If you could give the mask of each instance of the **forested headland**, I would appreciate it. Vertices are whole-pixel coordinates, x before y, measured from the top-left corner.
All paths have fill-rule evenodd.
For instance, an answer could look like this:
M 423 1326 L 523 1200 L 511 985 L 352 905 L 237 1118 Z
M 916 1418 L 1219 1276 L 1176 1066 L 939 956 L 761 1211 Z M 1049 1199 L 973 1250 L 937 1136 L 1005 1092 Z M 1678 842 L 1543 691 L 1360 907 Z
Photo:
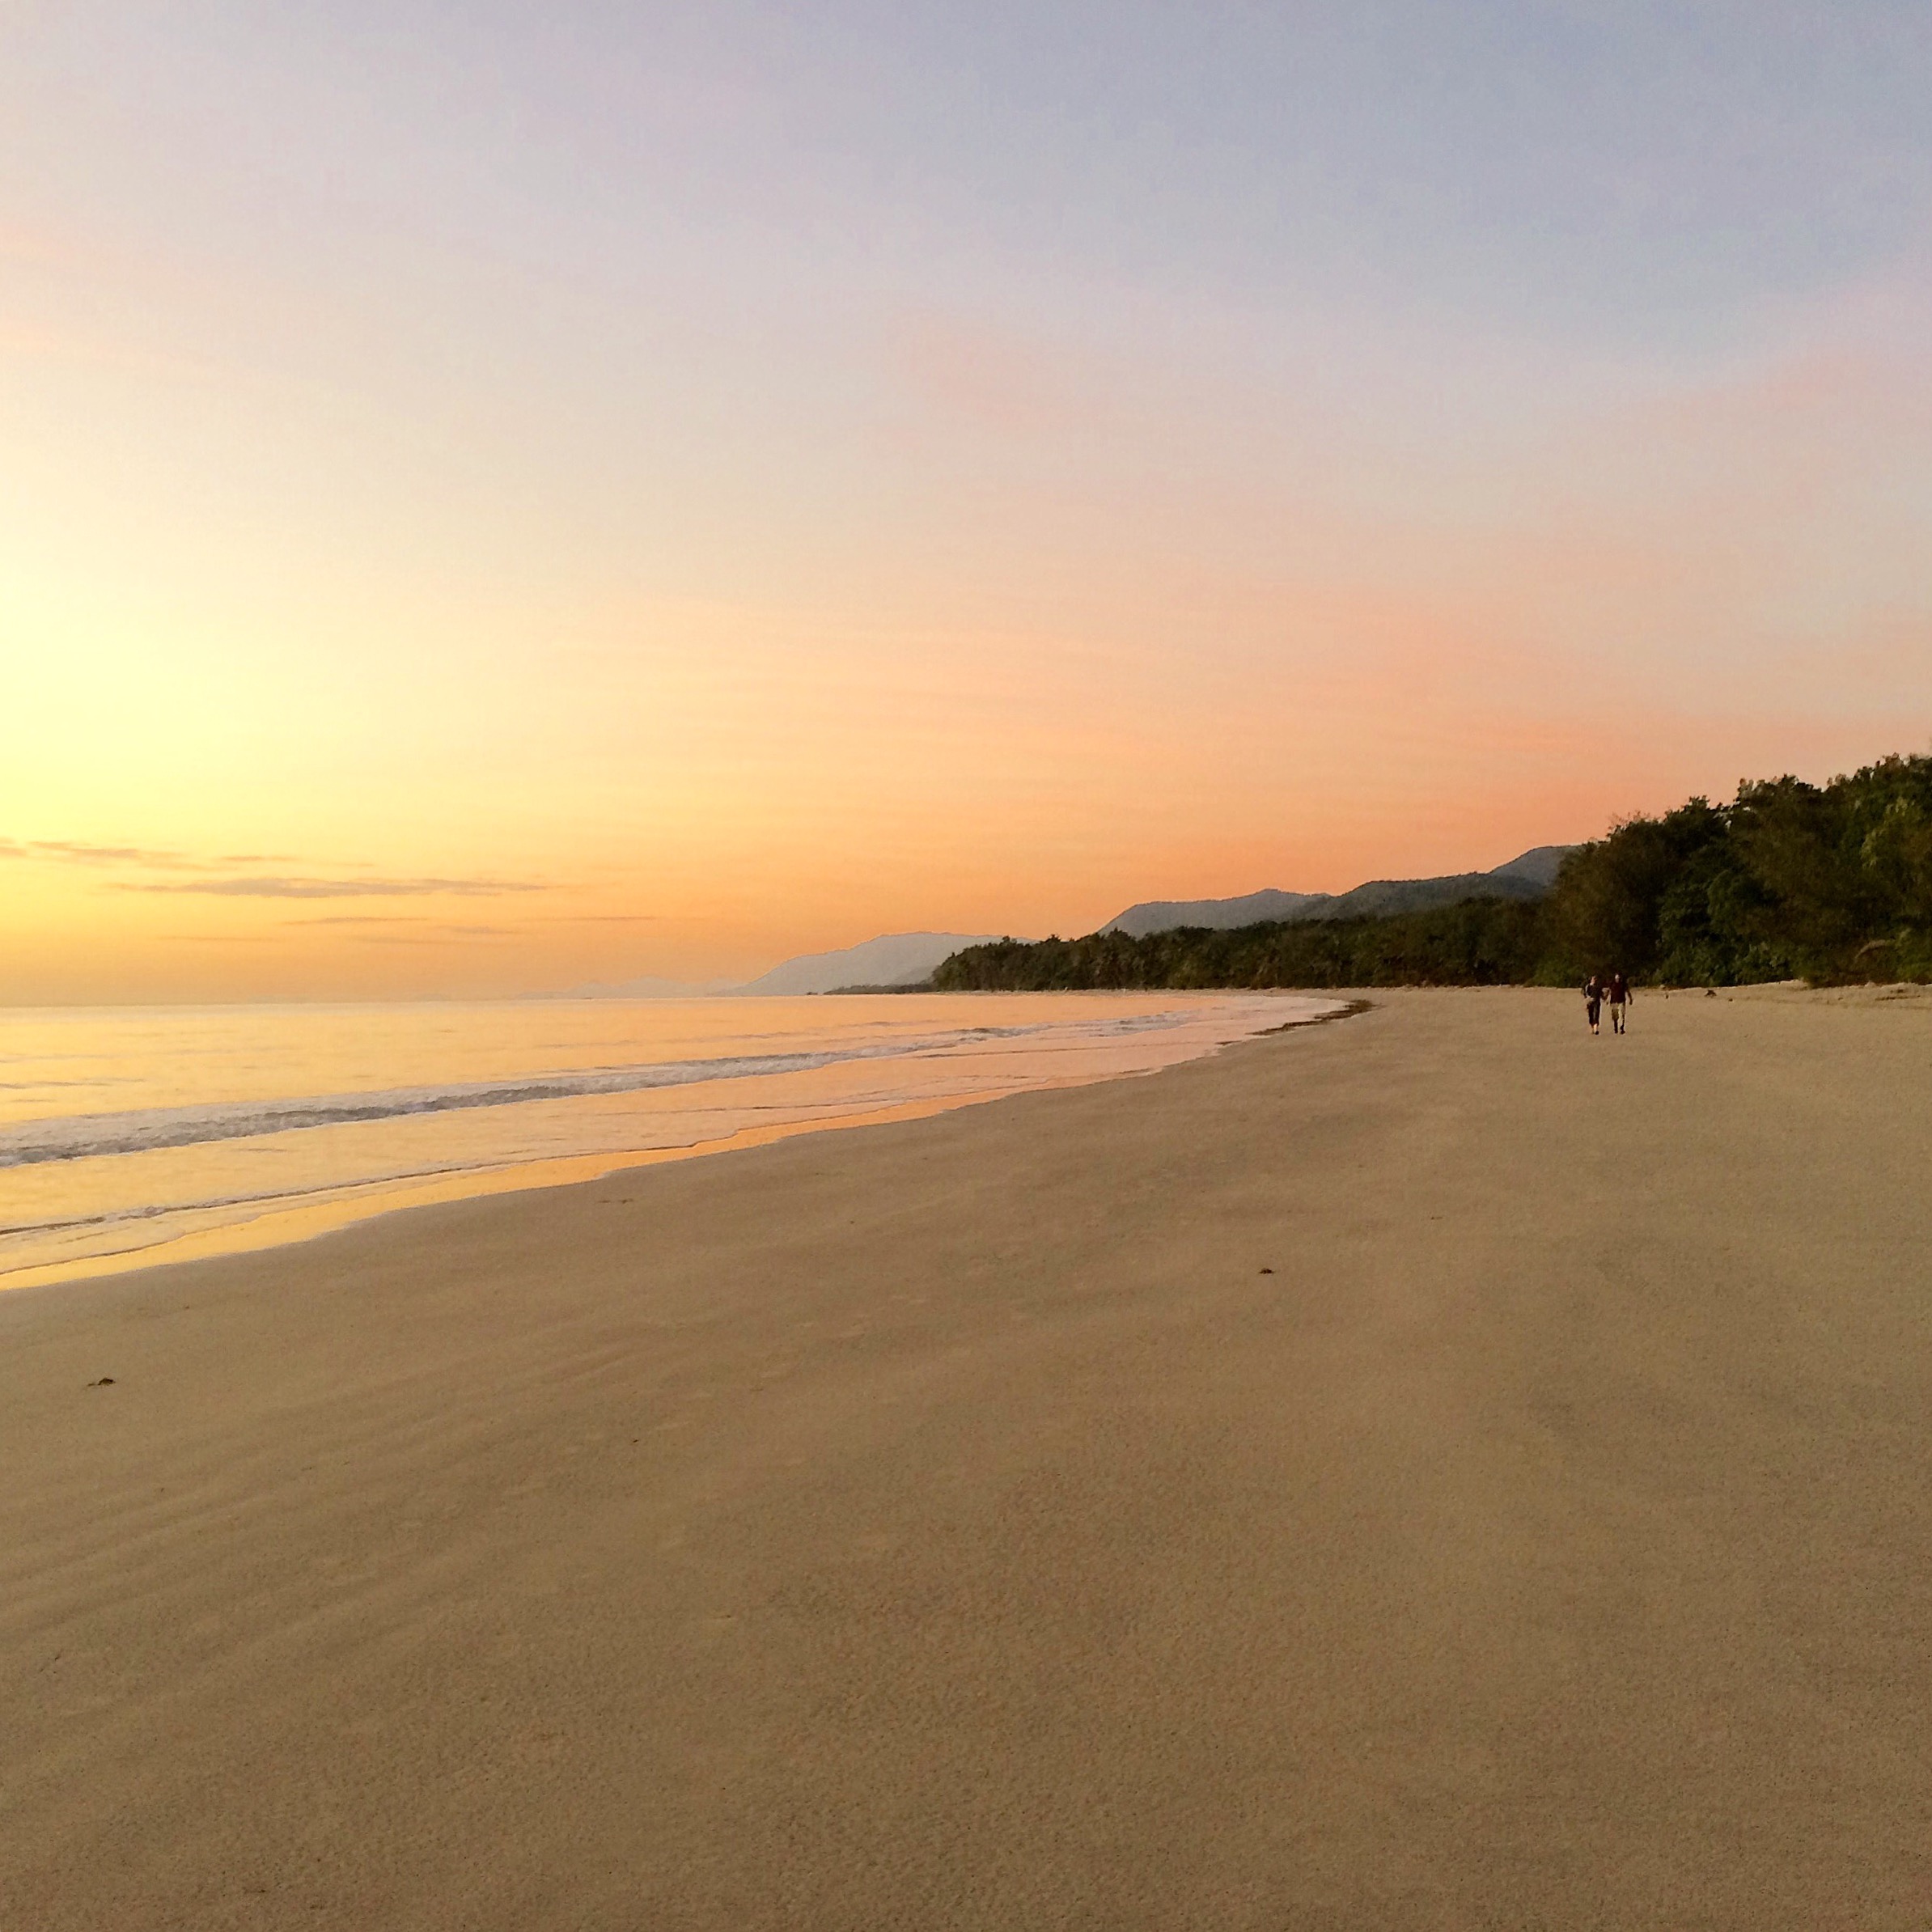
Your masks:
M 1069 990 L 1574 983 L 1593 971 L 1621 970 L 1643 984 L 1721 986 L 1800 977 L 1817 984 L 1932 979 L 1932 756 L 1899 756 L 1817 786 L 1790 777 L 1743 784 L 1728 805 L 1695 799 L 1660 818 L 1634 817 L 1570 854 L 1549 896 L 1532 903 L 1483 896 L 1412 914 L 1252 926 L 1228 931 L 1183 927 L 1138 938 L 1116 932 L 1031 943 L 1008 940 L 968 948 L 948 958 L 933 974 L 934 990 Z

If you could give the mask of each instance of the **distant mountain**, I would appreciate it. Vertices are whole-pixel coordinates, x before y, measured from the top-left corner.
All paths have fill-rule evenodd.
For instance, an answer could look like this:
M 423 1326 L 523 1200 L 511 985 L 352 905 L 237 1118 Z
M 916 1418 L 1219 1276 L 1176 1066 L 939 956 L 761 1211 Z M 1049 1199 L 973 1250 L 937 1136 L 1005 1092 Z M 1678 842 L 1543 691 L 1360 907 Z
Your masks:
M 1232 929 L 1264 922 L 1290 921 L 1305 915 L 1305 909 L 1320 908 L 1332 902 L 1332 896 L 1268 889 L 1238 897 L 1189 902 L 1146 902 L 1130 908 L 1099 930 L 1124 931 L 1135 937 L 1185 926 Z
M 693 984 L 648 975 L 618 982 L 589 981 L 557 991 L 525 994 L 530 999 L 667 999 L 739 995 L 797 995 L 827 993 L 858 986 L 888 988 L 921 985 L 943 960 L 962 948 L 989 943 L 989 935 L 917 933 L 882 936 L 849 948 L 788 959 L 747 985 L 722 979 Z
M 1545 892 L 1553 888 L 1565 858 L 1576 848 L 1564 845 L 1550 845 L 1533 848 L 1504 866 L 1498 866 L 1489 876 L 1494 878 L 1515 878 L 1530 882 Z
M 1101 930 L 1141 936 L 1184 926 L 1228 930 L 1255 924 L 1413 911 L 1477 896 L 1532 900 L 1548 892 L 1569 846 L 1539 847 L 1490 871 L 1426 879 L 1371 881 L 1341 895 L 1264 891 L 1235 898 L 1188 902 L 1149 902 L 1130 908 Z M 880 936 L 854 947 L 790 958 L 744 985 L 715 981 L 697 985 L 650 977 L 616 982 L 591 982 L 538 998 L 655 999 L 723 995 L 795 996 L 829 993 L 856 987 L 893 988 L 920 985 L 949 956 L 968 947 L 991 943 L 997 936 L 913 932 Z
M 1489 871 L 1416 879 L 1370 881 L 1341 895 L 1308 894 L 1268 890 L 1234 898 L 1184 902 L 1146 902 L 1131 907 L 1101 929 L 1138 937 L 1184 926 L 1228 930 L 1265 922 L 1290 922 L 1417 911 L 1470 897 L 1487 896 L 1527 900 L 1541 897 L 1549 890 L 1570 846 L 1549 845 L 1534 849 Z
M 889 987 L 919 985 L 946 958 L 965 947 L 989 943 L 989 936 L 917 933 L 882 936 L 849 948 L 790 959 L 736 990 L 752 995 L 798 995 L 827 993 L 854 986 Z

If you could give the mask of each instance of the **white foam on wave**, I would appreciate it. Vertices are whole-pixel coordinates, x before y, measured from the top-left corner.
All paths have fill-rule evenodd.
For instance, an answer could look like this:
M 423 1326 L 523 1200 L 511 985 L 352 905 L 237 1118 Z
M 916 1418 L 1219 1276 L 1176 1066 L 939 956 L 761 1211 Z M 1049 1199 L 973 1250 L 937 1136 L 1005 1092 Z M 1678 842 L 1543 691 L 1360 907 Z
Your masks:
M 1088 1040 L 1137 1033 L 1181 1023 L 1184 1015 L 1129 1015 L 1068 1026 L 977 1027 L 892 1041 L 807 1051 L 693 1059 L 341 1094 L 210 1103 L 47 1118 L 0 1129 L 0 1169 L 263 1137 L 292 1130 L 398 1119 L 412 1116 L 633 1092 L 730 1079 L 768 1077 L 850 1061 L 929 1057 L 998 1039 L 1012 1040 L 1054 1031 Z
M 725 1002 L 664 1015 L 655 1009 L 533 1014 L 515 1007 L 259 1015 L 251 1012 L 66 1017 L 0 1031 L 0 1057 L 44 1072 L 28 1083 L 29 1118 L 0 1119 L 0 1288 L 299 1238 L 393 1207 L 585 1178 L 624 1167 L 1053 1087 L 1151 1072 L 1248 1036 L 1323 1017 L 1339 1003 L 1305 995 L 957 995 L 922 1010 L 894 1000 L 814 1002 L 773 1027 Z M 117 1088 L 146 1089 L 154 1104 L 110 1111 L 100 1105 Z M 61 1109 L 61 1087 L 84 1088 L 95 1110 Z

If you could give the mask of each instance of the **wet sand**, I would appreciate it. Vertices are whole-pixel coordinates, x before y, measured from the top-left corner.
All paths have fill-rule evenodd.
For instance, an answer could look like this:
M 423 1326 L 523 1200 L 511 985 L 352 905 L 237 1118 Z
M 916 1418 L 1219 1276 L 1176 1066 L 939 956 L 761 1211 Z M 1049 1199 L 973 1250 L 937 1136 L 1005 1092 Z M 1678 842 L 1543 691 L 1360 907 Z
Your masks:
M 1160 1074 L 522 1195 L 418 1210 L 295 1248 L 0 1298 L 0 1921 L 34 1929 L 1169 1927 L 1923 1927 L 1932 1897 L 1932 998 L 1791 994 L 1640 999 L 1629 1039 L 1588 1038 L 1573 994 L 1391 994 L 1371 1012 Z

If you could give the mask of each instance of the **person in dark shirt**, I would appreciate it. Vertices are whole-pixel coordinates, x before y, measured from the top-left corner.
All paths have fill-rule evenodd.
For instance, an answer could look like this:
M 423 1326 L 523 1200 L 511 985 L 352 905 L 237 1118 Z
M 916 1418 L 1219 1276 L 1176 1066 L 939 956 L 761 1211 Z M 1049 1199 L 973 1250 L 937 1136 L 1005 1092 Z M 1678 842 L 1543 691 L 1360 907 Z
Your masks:
M 1632 1001 L 1629 986 L 1625 975 L 1620 971 L 1613 971 L 1609 978 L 1607 994 L 1613 1035 L 1621 1036 L 1627 1031 L 1627 1010 Z
M 1593 1036 L 1600 1032 L 1599 1018 L 1605 989 L 1601 975 L 1593 972 L 1582 989 L 1586 1007 L 1586 1015 L 1589 1029 Z

